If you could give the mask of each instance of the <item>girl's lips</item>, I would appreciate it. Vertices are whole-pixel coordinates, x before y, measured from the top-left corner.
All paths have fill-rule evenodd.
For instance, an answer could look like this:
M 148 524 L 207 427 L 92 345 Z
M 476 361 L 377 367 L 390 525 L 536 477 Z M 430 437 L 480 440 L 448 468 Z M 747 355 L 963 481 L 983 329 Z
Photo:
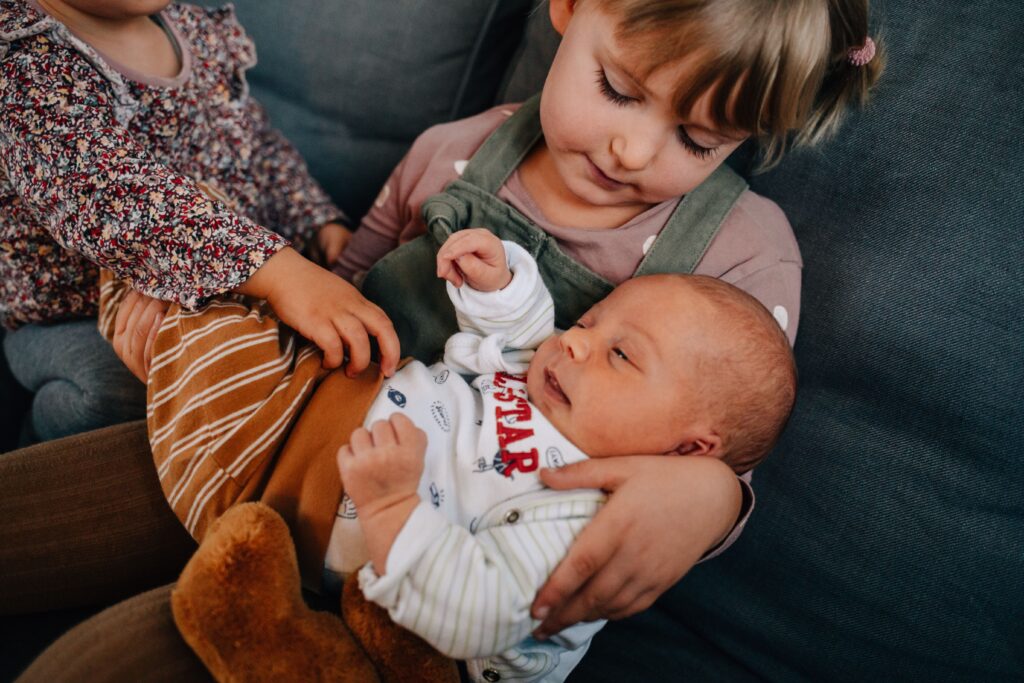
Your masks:
M 627 184 L 614 179 L 607 175 L 587 156 L 586 156 L 591 178 L 597 185 L 608 191 L 613 191 L 626 186 Z
M 553 372 L 549 369 L 544 369 L 545 385 L 545 392 L 557 402 L 567 405 L 571 405 L 571 402 L 561 388 L 559 383 Z

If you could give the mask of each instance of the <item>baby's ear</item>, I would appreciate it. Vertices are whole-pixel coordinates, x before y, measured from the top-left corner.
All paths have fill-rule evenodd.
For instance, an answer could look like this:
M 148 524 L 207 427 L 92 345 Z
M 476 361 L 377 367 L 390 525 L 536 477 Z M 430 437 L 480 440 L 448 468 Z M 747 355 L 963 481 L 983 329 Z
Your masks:
M 724 456 L 724 447 L 721 437 L 716 433 L 712 432 L 693 439 L 687 440 L 680 444 L 671 454 L 678 455 L 687 455 L 707 456 L 721 458 Z

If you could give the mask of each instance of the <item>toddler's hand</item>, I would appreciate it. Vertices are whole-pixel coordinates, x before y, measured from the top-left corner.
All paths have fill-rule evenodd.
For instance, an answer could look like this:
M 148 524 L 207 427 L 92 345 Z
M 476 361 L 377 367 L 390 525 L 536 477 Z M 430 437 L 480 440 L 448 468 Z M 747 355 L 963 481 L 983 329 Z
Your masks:
M 112 342 L 115 353 L 135 376 L 145 384 L 147 380 L 152 357 L 152 346 L 170 303 L 141 294 L 134 290 L 129 290 L 120 304 L 115 320 L 115 328 Z
M 402 413 L 395 413 L 387 420 L 380 420 L 371 425 L 370 429 L 360 428 L 354 431 L 348 444 L 340 448 L 337 457 L 343 486 L 355 504 L 361 519 L 370 518 L 401 501 L 417 497 L 417 489 L 423 470 L 427 435 Z
M 336 223 L 327 223 L 320 228 L 315 239 L 310 243 L 309 250 L 312 260 L 320 265 L 330 268 L 338 259 L 352 237 L 352 232 L 340 224 Z
M 464 282 L 477 291 L 488 292 L 499 290 L 508 285 L 512 278 L 512 274 L 507 264 L 505 251 L 500 239 L 488 230 L 479 228 L 458 231 L 452 234 L 441 247 L 437 256 L 437 276 L 460 288 Z
M 577 622 L 601 618 L 620 619 L 642 611 L 683 576 L 703 554 L 727 535 L 739 514 L 742 495 L 735 474 L 718 458 L 693 456 L 669 457 L 662 455 L 591 459 L 555 470 L 541 470 L 541 478 L 548 487 L 563 490 L 574 488 L 599 488 L 611 493 L 606 504 L 583 530 L 534 600 L 532 616 L 543 620 L 534 635 L 548 637 Z
M 376 337 L 380 350 L 382 371 L 387 376 L 394 374 L 399 360 L 400 344 L 392 323 L 381 309 L 363 297 L 350 283 L 309 261 L 290 248 L 284 248 L 272 257 L 235 291 L 248 296 L 266 299 L 281 320 L 318 345 L 324 352 L 324 368 L 340 367 L 347 349 L 349 359 L 345 370 L 350 377 L 365 371 L 370 361 L 369 335 Z

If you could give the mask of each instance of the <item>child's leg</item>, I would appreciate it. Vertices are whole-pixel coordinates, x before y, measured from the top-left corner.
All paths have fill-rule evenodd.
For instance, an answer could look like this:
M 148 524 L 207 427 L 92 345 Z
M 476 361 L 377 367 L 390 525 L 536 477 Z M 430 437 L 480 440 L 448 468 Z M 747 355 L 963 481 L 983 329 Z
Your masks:
M 193 538 L 202 539 L 209 524 L 235 503 L 258 499 L 281 464 L 275 460 L 292 427 L 327 373 L 321 366 L 322 356 L 318 348 L 279 322 L 265 302 L 227 298 L 212 301 L 198 311 L 190 312 L 175 304 L 169 307 L 154 342 L 147 387 L 147 417 L 149 438 L 160 482 L 169 503 Z M 101 280 L 100 331 L 111 339 L 118 310 L 125 288 L 105 274 Z
M 5 334 L 3 346 L 12 373 L 21 384 L 34 394 L 31 411 L 31 426 L 36 438 L 44 441 L 145 417 L 145 387 L 131 374 L 114 353 L 111 347 L 98 333 L 95 320 L 81 320 L 50 325 L 28 325 Z
M 126 600 L 90 618 L 69 631 L 46 649 L 17 680 L 21 683 L 50 683 L 54 681 L 99 681 L 123 683 L 142 681 L 149 683 L 211 683 L 214 679 L 180 636 L 173 621 L 170 606 L 171 585 L 166 585 Z
M 0 455 L 0 611 L 2 615 L 37 613 L 57 609 L 107 604 L 174 579 L 196 547 L 166 504 L 152 462 L 144 425 L 136 422 L 61 439 Z

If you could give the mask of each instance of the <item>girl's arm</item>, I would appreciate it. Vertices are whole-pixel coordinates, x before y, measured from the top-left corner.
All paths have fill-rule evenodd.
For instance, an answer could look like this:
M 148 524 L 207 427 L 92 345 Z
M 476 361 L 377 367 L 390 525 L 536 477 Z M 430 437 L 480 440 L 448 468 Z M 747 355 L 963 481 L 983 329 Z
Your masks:
M 549 636 L 572 624 L 599 618 L 621 619 L 647 608 L 729 533 L 739 516 L 742 498 L 739 480 L 729 467 L 717 459 L 701 457 L 632 456 L 625 458 L 594 459 L 555 470 L 541 470 L 543 482 L 553 489 L 600 488 L 610 493 L 608 502 L 586 528 L 538 594 L 531 613 L 543 622 L 535 632 L 538 637 Z
M 284 239 L 210 198 L 190 179 L 157 162 L 115 118 L 101 79 L 90 67 L 71 64 L 65 76 L 55 80 L 50 73 L 54 63 L 34 53 L 23 52 L 0 63 L 0 163 L 27 209 L 40 220 L 59 244 L 110 270 L 145 294 L 193 308 L 212 295 L 234 289 L 288 243 Z

